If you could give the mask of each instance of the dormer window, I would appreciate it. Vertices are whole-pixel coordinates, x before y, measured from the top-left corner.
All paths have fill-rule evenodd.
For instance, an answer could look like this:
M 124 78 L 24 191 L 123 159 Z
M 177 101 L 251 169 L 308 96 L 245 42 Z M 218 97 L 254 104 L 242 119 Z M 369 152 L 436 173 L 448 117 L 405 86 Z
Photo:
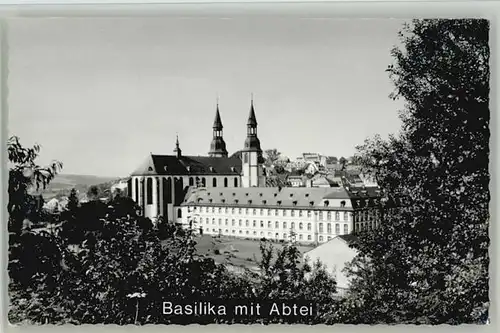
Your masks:
M 293 197 L 293 193 L 290 193 L 290 197 Z
M 240 200 L 236 199 L 234 201 L 237 205 L 239 201 Z
M 200 202 L 204 199 L 201 198 L 198 198 L 197 201 Z
M 263 195 L 263 193 L 259 193 L 259 196 L 262 197 Z
M 148 171 L 153 171 L 153 169 L 150 165 L 150 167 L 148 167 Z
M 209 201 L 211 204 L 213 200 L 210 198 Z
M 282 201 L 280 200 L 278 200 L 277 203 L 279 205 L 281 205 Z
M 274 193 L 274 197 L 278 196 L 277 195 L 277 193 Z
M 207 192 L 207 195 L 210 196 L 210 192 Z
M 189 166 L 186 167 L 186 168 L 189 173 L 191 171 L 191 167 Z
M 168 167 L 166 166 L 165 165 L 163 169 L 165 170 L 163 171 L 168 171 Z
M 248 204 L 252 204 L 252 200 L 248 200 Z
M 345 207 L 346 202 L 343 200 L 340 202 L 340 207 Z
M 224 203 L 225 203 L 226 200 L 225 199 L 221 199 L 221 202 Z
M 329 206 L 329 201 L 327 200 L 324 201 L 324 206 L 327 207 Z
M 262 203 L 265 205 L 267 202 L 267 200 L 262 200 Z
M 311 201 L 309 202 L 310 206 L 314 206 L 314 201 Z
M 232 167 L 231 168 L 231 172 L 236 172 L 236 168 L 234 166 Z
M 223 192 L 220 192 L 220 196 L 223 196 Z
M 309 197 L 309 193 L 307 193 L 306 192 L 305 197 Z
M 214 172 L 214 169 L 211 165 L 209 168 L 210 172 Z
M 249 193 L 244 194 L 248 197 Z
M 296 206 L 297 205 L 297 201 L 293 201 L 293 206 Z

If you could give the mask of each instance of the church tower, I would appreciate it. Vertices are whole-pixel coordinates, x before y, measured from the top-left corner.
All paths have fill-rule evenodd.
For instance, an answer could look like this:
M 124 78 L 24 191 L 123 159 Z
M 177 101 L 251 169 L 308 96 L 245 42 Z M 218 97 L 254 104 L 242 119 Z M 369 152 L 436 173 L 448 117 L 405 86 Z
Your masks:
M 242 151 L 242 187 L 265 187 L 266 185 L 265 172 L 264 174 L 262 151 L 260 145 L 260 141 L 257 136 L 257 123 L 252 97 L 249 117 L 247 123 L 247 137 L 245 141 L 244 148 Z
M 228 153 L 226 149 L 226 144 L 223 139 L 223 135 L 222 133 L 223 127 L 219 111 L 219 106 L 217 101 L 217 105 L 215 119 L 213 125 L 213 138 L 210 146 L 209 157 L 228 157 Z

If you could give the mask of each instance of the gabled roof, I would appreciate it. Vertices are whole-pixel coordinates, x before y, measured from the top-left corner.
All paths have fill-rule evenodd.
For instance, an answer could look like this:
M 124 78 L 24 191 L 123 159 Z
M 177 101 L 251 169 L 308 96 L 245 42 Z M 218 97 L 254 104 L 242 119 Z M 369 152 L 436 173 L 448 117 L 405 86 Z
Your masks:
M 337 157 L 327 156 L 326 159 L 326 164 L 337 164 L 338 162 L 338 161 Z
M 202 188 L 196 191 L 191 192 L 190 196 L 187 195 L 183 205 L 189 204 L 202 205 L 233 205 L 266 208 L 264 207 L 273 208 L 284 207 L 291 208 L 295 207 L 305 209 L 317 207 L 321 207 L 325 209 L 341 209 L 333 206 L 325 207 L 322 203 L 323 198 L 336 198 L 349 199 L 349 196 L 345 190 L 341 188 L 301 188 L 287 187 L 283 188 L 273 187 L 251 187 L 249 188 Z
M 334 237 L 330 240 L 326 242 L 320 244 L 316 247 L 304 252 L 304 255 L 318 248 L 322 247 L 327 246 L 334 242 L 334 241 L 341 240 L 347 244 L 349 247 L 357 241 L 357 236 L 353 234 L 347 234 L 345 235 L 339 235 Z
M 219 157 L 197 156 L 182 156 L 178 157 L 174 155 L 150 155 L 142 165 L 132 173 L 133 176 L 142 175 L 240 175 L 242 167 L 240 158 L 235 157 Z
M 313 184 L 322 184 L 331 186 L 335 186 L 339 184 L 335 181 L 323 175 L 320 175 L 322 176 L 316 178 L 313 180 Z
M 357 240 L 357 236 L 353 234 L 345 234 L 347 235 L 342 235 L 336 236 L 343 240 L 348 244 L 350 245 L 356 242 Z

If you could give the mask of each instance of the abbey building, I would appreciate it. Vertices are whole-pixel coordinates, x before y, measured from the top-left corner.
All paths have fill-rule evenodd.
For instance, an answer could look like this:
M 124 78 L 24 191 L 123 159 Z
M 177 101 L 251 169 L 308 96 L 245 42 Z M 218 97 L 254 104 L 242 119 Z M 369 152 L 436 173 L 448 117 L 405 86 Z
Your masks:
M 248 117 L 246 137 L 240 156 L 229 157 L 223 137 L 223 127 L 218 104 L 213 125 L 213 135 L 208 156 L 195 156 L 183 155 L 177 138 L 174 155 L 149 155 L 140 167 L 132 173 L 129 185 L 131 189 L 128 193 L 142 209 L 143 215 L 152 219 L 162 216 L 167 220 L 195 226 L 199 232 L 212 235 L 250 238 L 259 239 L 263 237 L 276 240 L 287 240 L 291 239 L 301 242 L 325 242 L 337 236 L 375 228 L 380 220 L 379 207 L 381 194 L 379 188 L 352 185 L 348 183 L 339 187 L 310 187 L 306 188 L 288 187 L 266 187 L 266 174 L 260 141 L 257 134 L 258 125 L 252 100 Z

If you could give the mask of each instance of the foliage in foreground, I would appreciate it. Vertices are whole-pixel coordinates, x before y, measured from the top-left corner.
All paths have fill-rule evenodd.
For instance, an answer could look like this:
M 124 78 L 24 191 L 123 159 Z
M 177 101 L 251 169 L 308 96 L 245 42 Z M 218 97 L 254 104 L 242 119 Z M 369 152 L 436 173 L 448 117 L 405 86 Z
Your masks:
M 68 239 L 79 239 L 75 237 L 62 238 L 59 234 L 26 232 L 21 236 L 22 251 L 15 254 L 16 260 L 10 262 L 9 269 L 12 281 L 10 290 L 13 296 L 10 317 L 11 322 L 19 322 L 27 319 L 36 323 L 105 323 L 129 324 L 166 323 L 223 323 L 267 321 L 261 318 L 216 318 L 165 316 L 162 312 L 162 301 L 180 302 L 189 300 L 193 302 L 231 300 L 308 300 L 322 304 L 335 301 L 330 295 L 335 289 L 335 282 L 318 265 L 313 271 L 312 279 L 306 279 L 305 273 L 311 271 L 311 267 L 298 268 L 298 253 L 296 247 L 288 246 L 277 252 L 277 257 L 273 259 L 273 249 L 263 246 L 266 260 L 262 265 L 265 274 L 237 275 L 226 270 L 224 266 L 216 264 L 213 259 L 197 255 L 192 234 L 174 226 L 163 230 L 162 238 L 148 219 L 119 213 L 111 203 L 99 229 L 86 232 L 84 239 L 69 244 Z M 319 321 L 316 317 L 306 322 Z
M 116 324 L 199 323 L 271 322 L 282 319 L 218 317 L 167 316 L 162 313 L 162 301 L 190 302 L 233 300 L 281 300 L 307 300 L 325 306 L 331 306 L 334 300 L 331 296 L 335 289 L 335 281 L 330 278 L 321 266 L 317 265 L 312 269 L 307 265 L 299 267 L 299 253 L 295 246 L 288 246 L 278 251 L 267 245 L 261 246 L 266 260 L 261 264 L 264 274 L 247 273 L 241 276 L 230 272 L 222 265 L 216 264 L 213 259 L 196 254 L 195 238 L 191 231 L 163 220 L 155 227 L 150 220 L 137 215 L 138 208 L 131 198 L 118 195 L 107 203 L 98 200 L 80 204 L 75 191 L 71 191 L 67 209 L 58 215 L 59 225 L 47 223 L 45 227 L 36 229 L 20 228 L 10 234 L 9 261 L 8 267 L 10 278 L 9 288 L 11 303 L 9 318 L 12 323 L 24 322 L 61 324 L 68 323 L 83 324 L 112 323 Z M 18 213 L 11 215 L 11 219 L 19 218 L 24 221 L 25 215 L 19 202 L 26 202 L 30 198 L 27 189 L 38 180 L 22 178 L 18 180 L 11 179 L 12 183 L 26 182 L 25 187 L 17 187 L 18 192 L 11 192 L 9 207 L 14 207 Z M 26 161 L 14 159 L 21 153 L 12 151 L 14 170 L 26 167 Z M 317 315 L 302 322 L 309 323 L 321 321 Z M 30 165 L 35 166 L 36 155 L 31 154 Z M 26 176 L 12 172 L 11 177 Z M 24 148 L 18 144 L 17 149 L 23 152 Z M 11 225 L 18 225 L 17 221 L 12 221 Z M 305 275 L 312 271 L 311 278 Z
M 440 324 L 483 323 L 488 319 L 488 270 L 489 180 L 488 165 L 489 143 L 489 75 L 488 20 L 419 20 L 406 27 L 401 36 L 405 50 L 394 49 L 393 53 L 396 63 L 388 69 L 396 87 L 394 97 L 403 97 L 407 104 L 401 115 L 403 129 L 398 137 L 393 136 L 387 142 L 377 137 L 359 147 L 359 155 L 365 171 L 376 175 L 378 183 L 387 193 L 388 203 L 398 199 L 401 205 L 396 209 L 384 208 L 384 220 L 380 229 L 360 236 L 356 247 L 360 253 L 348 269 L 354 277 L 351 296 L 345 303 L 346 311 L 339 311 L 334 320 L 347 322 Z

